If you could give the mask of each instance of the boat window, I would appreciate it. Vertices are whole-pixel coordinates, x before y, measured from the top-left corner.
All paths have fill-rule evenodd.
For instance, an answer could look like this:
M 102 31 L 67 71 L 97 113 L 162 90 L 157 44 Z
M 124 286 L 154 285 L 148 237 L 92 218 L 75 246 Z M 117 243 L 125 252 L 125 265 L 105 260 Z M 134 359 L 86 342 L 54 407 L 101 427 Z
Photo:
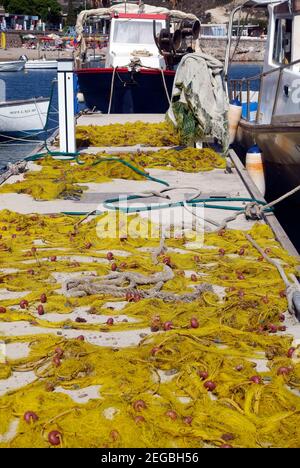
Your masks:
M 137 21 L 127 20 L 122 21 L 116 21 L 115 23 L 114 36 L 113 40 L 115 43 L 134 44 L 154 44 L 153 29 L 153 22 Z M 162 28 L 162 23 L 157 21 L 156 26 L 156 30 L 158 34 Z
M 273 59 L 276 63 L 281 64 L 287 64 L 291 63 L 292 47 L 291 41 L 292 39 L 292 29 L 293 23 L 292 19 L 281 18 L 276 20 L 275 33 L 275 39 L 273 55 Z

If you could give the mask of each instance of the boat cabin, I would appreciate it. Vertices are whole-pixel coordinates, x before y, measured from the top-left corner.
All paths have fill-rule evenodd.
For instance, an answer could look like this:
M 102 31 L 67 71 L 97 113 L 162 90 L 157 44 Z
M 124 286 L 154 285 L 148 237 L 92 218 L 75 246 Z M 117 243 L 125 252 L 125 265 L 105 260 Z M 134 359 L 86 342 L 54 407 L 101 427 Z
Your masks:
M 258 101 L 254 121 L 259 124 L 270 124 L 284 122 L 300 121 L 300 0 L 285 1 L 263 0 L 251 0 L 245 4 L 236 8 L 231 15 L 226 62 L 226 74 L 228 74 L 230 52 L 232 41 L 231 33 L 235 16 L 244 8 L 264 8 L 268 14 L 268 32 L 263 70 L 262 74 L 249 79 L 244 79 L 242 83 L 231 83 L 231 92 L 233 84 L 235 97 L 240 97 L 247 105 L 247 112 L 244 118 L 252 121 L 253 97 Z M 253 84 L 259 80 L 260 83 L 259 93 L 253 93 Z
M 75 57 L 79 87 L 83 95 L 88 108 L 100 111 L 104 113 L 121 113 L 158 114 L 165 113 L 169 108 L 176 71 L 176 67 L 187 53 L 193 51 L 199 37 L 201 26 L 199 21 L 195 15 L 148 5 L 132 5 L 123 3 L 115 7 L 83 11 L 78 16 L 76 27 L 78 46 L 76 50 Z M 92 18 L 94 23 L 97 20 L 109 19 L 110 23 L 109 43 L 104 67 L 91 67 L 86 63 L 87 49 L 84 34 L 85 24 Z
M 167 16 L 163 15 L 137 14 L 120 14 L 116 13 L 112 18 L 111 22 L 110 37 L 106 62 L 106 67 L 127 67 L 132 61 L 139 60 L 142 66 L 157 69 L 165 69 L 166 65 L 165 61 L 159 50 L 154 37 L 154 21 L 157 35 L 162 29 L 166 28 Z

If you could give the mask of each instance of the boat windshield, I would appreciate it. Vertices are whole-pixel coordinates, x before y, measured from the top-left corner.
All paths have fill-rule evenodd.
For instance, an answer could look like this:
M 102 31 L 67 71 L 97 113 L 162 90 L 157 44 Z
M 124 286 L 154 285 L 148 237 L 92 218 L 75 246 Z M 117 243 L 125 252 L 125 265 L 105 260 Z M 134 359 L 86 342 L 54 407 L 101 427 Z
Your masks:
M 115 22 L 114 35 L 113 40 L 115 43 L 134 44 L 154 44 L 153 29 L 153 21 L 139 21 L 127 19 L 128 20 L 120 20 Z M 156 30 L 158 34 L 162 28 L 162 22 L 156 22 Z

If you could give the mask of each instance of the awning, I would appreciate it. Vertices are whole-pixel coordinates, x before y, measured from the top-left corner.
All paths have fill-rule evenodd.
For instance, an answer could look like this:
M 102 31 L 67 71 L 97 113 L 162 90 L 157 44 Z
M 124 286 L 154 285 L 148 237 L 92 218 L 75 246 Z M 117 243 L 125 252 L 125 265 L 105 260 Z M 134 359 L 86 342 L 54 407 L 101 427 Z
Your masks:
M 140 5 L 132 4 L 128 4 L 123 3 L 115 5 L 109 8 L 104 8 L 85 10 L 81 11 L 77 18 L 76 29 L 76 33 L 80 37 L 83 32 L 85 22 L 91 17 L 109 18 L 116 12 L 120 13 L 137 14 L 141 13 L 146 14 L 168 15 L 169 18 L 176 20 L 188 19 L 194 21 L 198 19 L 195 15 L 176 10 L 170 10 L 166 8 L 162 7 L 157 7 L 149 5 L 143 4 L 142 10 Z

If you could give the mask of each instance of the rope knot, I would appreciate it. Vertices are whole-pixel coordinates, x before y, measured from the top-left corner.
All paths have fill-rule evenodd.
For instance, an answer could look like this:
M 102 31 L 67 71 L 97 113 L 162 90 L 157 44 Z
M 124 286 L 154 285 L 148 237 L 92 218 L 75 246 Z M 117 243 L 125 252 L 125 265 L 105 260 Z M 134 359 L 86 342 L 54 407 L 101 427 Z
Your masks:
M 17 175 L 26 171 L 27 163 L 26 161 L 23 161 L 15 164 L 11 163 L 8 163 L 8 170 L 9 170 L 11 175 Z
M 261 220 L 264 209 L 265 208 L 256 202 L 249 202 L 245 207 L 245 215 L 247 220 L 253 220 L 253 221 L 257 220 Z

